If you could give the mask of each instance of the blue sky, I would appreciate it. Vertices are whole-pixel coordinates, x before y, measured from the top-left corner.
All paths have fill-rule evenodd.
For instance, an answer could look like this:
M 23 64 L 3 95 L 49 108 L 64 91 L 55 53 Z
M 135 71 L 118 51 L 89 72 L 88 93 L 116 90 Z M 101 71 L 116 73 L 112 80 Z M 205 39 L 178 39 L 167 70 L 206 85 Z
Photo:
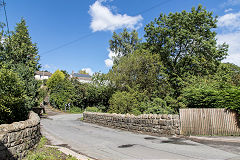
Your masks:
M 32 41 L 36 43 L 39 49 L 39 53 L 41 57 L 40 63 L 44 69 L 53 72 L 57 69 L 67 70 L 70 74 L 73 71 L 77 72 L 82 69 L 86 69 L 90 73 L 101 71 L 105 73 L 111 68 L 111 58 L 113 54 L 108 51 L 109 46 L 108 42 L 111 38 L 113 31 L 121 32 L 124 27 L 131 29 L 136 28 L 142 38 L 144 34 L 144 26 L 162 13 L 179 12 L 183 10 L 190 11 L 193 6 L 197 7 L 198 4 L 202 4 L 209 11 L 213 11 L 214 15 L 218 15 L 219 19 L 217 32 L 218 34 L 217 38 L 219 43 L 227 42 L 229 45 L 229 57 L 224 61 L 234 63 L 240 66 L 240 0 L 213 0 L 209 1 L 205 0 L 73 0 L 69 1 L 65 0 L 40 0 L 36 1 L 30 0 L 5 0 L 10 30 L 13 30 L 16 23 L 20 21 L 21 17 L 26 19 Z M 0 13 L 1 21 L 4 22 L 4 13 L 2 7 Z

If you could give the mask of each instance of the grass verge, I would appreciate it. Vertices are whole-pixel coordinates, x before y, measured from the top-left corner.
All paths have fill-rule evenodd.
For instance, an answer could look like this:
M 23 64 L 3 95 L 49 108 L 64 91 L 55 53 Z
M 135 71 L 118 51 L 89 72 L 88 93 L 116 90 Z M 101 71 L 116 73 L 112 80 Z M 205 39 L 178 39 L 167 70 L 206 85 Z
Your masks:
M 72 155 L 67 155 L 63 153 L 56 148 L 51 147 L 47 147 L 44 145 L 46 145 L 48 141 L 47 138 L 43 137 L 42 137 L 39 143 L 36 148 L 32 151 L 31 150 L 28 154 L 23 160 L 77 160 L 77 158 L 70 156 Z

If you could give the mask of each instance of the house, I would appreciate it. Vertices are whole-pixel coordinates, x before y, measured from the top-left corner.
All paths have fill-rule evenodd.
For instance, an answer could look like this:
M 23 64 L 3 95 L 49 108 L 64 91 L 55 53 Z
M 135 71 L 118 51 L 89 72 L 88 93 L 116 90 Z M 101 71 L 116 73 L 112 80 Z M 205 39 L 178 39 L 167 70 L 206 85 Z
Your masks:
M 92 81 L 92 79 L 90 75 L 88 74 L 73 73 L 69 76 L 72 78 L 77 78 L 79 82 L 86 83 L 91 83 Z
M 35 78 L 36 80 L 40 80 L 49 79 L 51 77 L 52 73 L 44 71 L 36 71 L 35 74 Z

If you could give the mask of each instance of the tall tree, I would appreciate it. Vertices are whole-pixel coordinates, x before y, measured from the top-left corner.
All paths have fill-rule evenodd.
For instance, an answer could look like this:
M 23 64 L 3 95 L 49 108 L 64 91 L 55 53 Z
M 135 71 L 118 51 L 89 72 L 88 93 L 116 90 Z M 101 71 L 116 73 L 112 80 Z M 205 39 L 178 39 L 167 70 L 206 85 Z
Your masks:
M 32 42 L 31 38 L 29 34 L 28 28 L 26 25 L 26 21 L 23 19 L 21 19 L 20 23 L 17 23 L 15 30 L 12 34 L 11 38 L 8 41 L 8 46 L 11 48 L 9 49 L 10 53 L 8 54 L 8 58 L 13 64 L 17 64 L 21 63 L 28 67 L 32 70 L 33 73 L 40 68 L 40 64 L 39 66 L 38 62 L 40 58 L 38 54 L 38 50 L 36 44 Z
M 133 32 L 128 32 L 126 28 L 122 32 L 118 34 L 115 32 L 113 33 L 112 40 L 109 41 L 110 49 L 112 52 L 116 54 L 116 58 L 114 59 L 118 60 L 120 58 L 118 57 L 129 55 L 127 54 L 132 54 L 137 48 L 141 41 L 141 39 L 139 39 L 138 34 L 136 30 L 131 31 Z
M 23 18 L 20 23 L 16 24 L 15 31 L 12 31 L 10 35 L 6 35 L 4 32 L 4 25 L 1 25 L 2 30 L 0 36 L 1 41 L 0 46 L 0 68 L 3 68 L 0 72 L 2 75 L 0 87 L 2 96 L 0 96 L 1 105 L 11 109 L 5 110 L 10 114 L 6 114 L 12 117 L 5 117 L 7 122 L 20 120 L 24 120 L 27 116 L 29 110 L 34 106 L 38 105 L 37 96 L 38 82 L 34 78 L 34 73 L 40 66 L 38 63 L 39 58 L 37 49 L 36 44 L 33 44 L 27 28 L 26 23 Z M 10 82 L 3 82 L 7 80 Z
M 159 96 L 163 97 L 166 96 L 170 88 L 168 84 L 168 77 L 164 72 L 165 69 L 158 54 L 153 54 L 146 50 L 138 49 L 140 50 L 136 50 L 133 54 L 120 58 L 118 65 L 114 65 L 112 69 L 109 71 L 108 75 L 113 84 L 118 89 L 123 91 L 127 90 L 127 87 L 133 88 L 138 90 L 142 92 L 146 91 L 149 96 L 156 95 L 154 96 Z
M 178 96 L 184 80 L 188 75 L 205 75 L 210 74 L 215 72 L 222 59 L 224 59 L 227 54 L 227 50 L 228 46 L 224 44 L 217 46 L 216 37 L 216 33 L 212 30 L 217 27 L 216 23 L 217 21 L 216 17 L 212 17 L 213 12 L 209 12 L 200 5 L 196 8 L 198 9 L 192 8 L 191 12 L 182 11 L 181 13 L 171 13 L 167 15 L 162 14 L 157 18 L 146 26 L 145 29 L 146 34 L 145 35 L 147 42 L 147 47 L 151 49 L 153 53 L 156 53 L 160 55 L 162 61 L 167 69 L 166 68 L 166 72 L 170 77 L 171 83 L 176 92 L 174 93 Z

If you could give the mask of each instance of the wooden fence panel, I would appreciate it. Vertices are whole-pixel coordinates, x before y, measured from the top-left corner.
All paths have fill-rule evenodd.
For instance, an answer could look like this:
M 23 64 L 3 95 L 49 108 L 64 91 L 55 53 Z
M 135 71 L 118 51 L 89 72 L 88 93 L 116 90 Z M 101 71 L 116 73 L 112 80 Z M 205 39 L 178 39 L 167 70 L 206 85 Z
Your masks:
M 228 110 L 221 108 L 189 108 L 187 109 L 180 109 L 180 113 L 181 131 L 180 129 L 181 134 L 186 135 L 236 135 L 240 136 L 240 127 L 239 120 L 237 116 L 236 112 Z

